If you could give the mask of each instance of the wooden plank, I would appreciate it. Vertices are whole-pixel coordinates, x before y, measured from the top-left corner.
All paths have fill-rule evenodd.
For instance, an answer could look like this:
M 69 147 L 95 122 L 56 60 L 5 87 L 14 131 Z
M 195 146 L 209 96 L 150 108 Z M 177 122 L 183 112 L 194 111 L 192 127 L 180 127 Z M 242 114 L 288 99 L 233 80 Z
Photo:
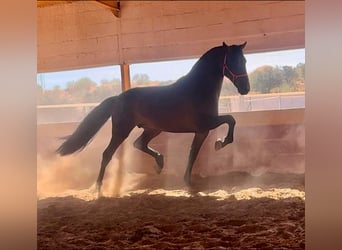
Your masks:
M 67 14 L 63 16 L 56 14 L 58 8 L 51 7 L 49 11 L 38 11 L 40 14 L 38 18 L 38 44 L 43 44 L 63 42 L 65 41 L 82 40 L 89 38 L 93 38 L 102 37 L 110 35 L 118 34 L 117 22 L 111 13 L 102 9 L 98 10 L 93 10 Z M 68 9 L 76 9 L 73 7 L 71 8 L 64 8 L 61 10 Z
M 129 34 L 122 32 L 123 48 L 140 47 L 166 45 L 180 44 L 195 41 L 203 41 L 215 38 L 218 39 L 225 40 L 230 38 L 248 36 L 258 36 L 266 34 L 267 35 L 274 32 L 283 32 L 302 29 L 304 32 L 304 15 L 299 15 L 288 18 L 273 18 L 254 21 L 245 20 L 235 24 L 229 23 L 222 23 L 210 25 L 195 26 L 184 28 L 171 29 L 162 31 L 157 31 L 153 30 L 147 31 L 143 31 Z
M 141 18 L 157 16 L 161 16 L 163 15 L 163 11 L 162 6 L 164 5 L 163 1 L 122 1 L 120 5 L 121 11 L 120 21 L 121 19 L 124 23 L 124 21 L 132 19 L 137 19 Z
M 67 1 L 68 0 L 62 1 L 64 0 L 58 1 L 49 1 L 37 0 L 37 7 L 39 8 L 44 7 L 51 6 L 59 4 L 63 4 L 72 3 L 72 1 L 71 0 Z
M 116 54 L 116 50 L 113 49 L 117 47 L 117 35 L 112 35 L 114 36 L 101 37 L 89 39 L 80 40 L 66 41 L 58 43 L 50 43 L 43 46 L 38 46 L 37 52 L 39 57 L 51 57 L 61 55 L 75 55 L 79 53 L 85 53 L 108 52 L 112 50 Z M 110 46 L 113 48 L 109 50 Z
M 210 48 L 212 47 L 221 45 L 223 40 L 230 44 L 241 43 L 248 40 L 248 44 L 245 50 L 245 53 L 251 53 L 276 50 L 289 49 L 302 48 L 305 41 L 305 35 L 304 31 L 300 30 L 298 31 L 273 33 L 265 35 L 261 34 L 257 34 L 253 36 L 229 37 L 216 37 L 211 40 L 203 41 L 204 40 L 178 44 L 169 44 L 129 48 L 123 48 L 123 59 L 128 63 L 146 62 L 153 61 L 194 58 L 198 57 Z
M 125 1 L 121 2 L 122 15 L 119 19 L 93 1 L 78 1 L 71 4 L 62 4 L 38 9 L 38 72 L 45 70 L 51 71 L 67 67 L 77 68 L 88 67 L 95 64 L 104 65 L 103 63 L 116 64 L 194 58 L 199 56 L 209 48 L 220 45 L 224 41 L 230 44 L 248 41 L 246 52 L 255 52 L 304 47 L 305 41 L 304 2 L 260 1 L 251 2 L 227 1 L 188 2 L 178 1 Z
M 116 50 L 105 50 L 107 51 L 85 53 L 71 54 L 58 55 L 50 57 L 41 57 L 37 65 L 38 73 L 47 72 L 63 71 L 66 70 L 87 68 L 96 67 L 106 66 L 111 65 L 115 65 L 119 64 L 119 58 Z
M 287 4 L 276 2 L 267 8 L 263 6 L 255 7 L 255 4 L 245 4 L 243 7 L 233 8 L 234 5 L 226 9 L 211 9 L 211 11 L 204 10 L 196 12 L 187 12 L 186 9 L 181 12 L 176 12 L 171 15 L 157 16 L 156 17 L 148 14 L 150 10 L 147 10 L 146 16 L 132 17 L 122 22 L 122 34 L 139 34 L 145 32 L 150 35 L 157 31 L 172 31 L 176 32 L 180 31 L 187 32 L 186 28 L 192 29 L 201 27 L 209 31 L 213 28 L 211 25 L 222 26 L 221 31 L 215 31 L 217 35 L 223 32 L 227 33 L 230 30 L 237 30 L 237 33 L 245 31 L 250 32 L 260 32 L 259 25 L 267 21 L 270 25 L 276 21 L 277 25 L 273 25 L 273 29 L 282 30 L 282 26 L 297 23 L 304 29 L 304 11 L 303 4 Z M 203 31 L 199 29 L 198 33 L 203 33 Z M 302 20 L 297 20 L 299 15 Z M 175 36 L 175 38 L 179 38 L 179 36 Z M 241 25 L 246 26 L 241 28 Z
M 105 1 L 107 0 L 94 0 L 95 3 L 100 4 L 98 5 L 108 9 L 117 17 L 119 17 L 120 9 L 120 3 L 119 1 L 111 0 Z M 58 6 L 62 6 L 66 4 L 71 4 L 83 2 L 87 2 L 86 1 L 80 0 L 67 0 L 53 1 L 49 1 L 37 0 L 37 6 L 38 8 L 55 6 L 58 5 Z

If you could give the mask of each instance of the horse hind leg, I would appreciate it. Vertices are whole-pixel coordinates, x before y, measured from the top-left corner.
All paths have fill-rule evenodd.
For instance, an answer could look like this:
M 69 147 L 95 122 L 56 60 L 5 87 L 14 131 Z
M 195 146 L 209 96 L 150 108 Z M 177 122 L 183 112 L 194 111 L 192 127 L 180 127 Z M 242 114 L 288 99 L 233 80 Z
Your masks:
M 102 155 L 101 167 L 99 173 L 96 184 L 96 187 L 98 195 L 101 196 L 101 188 L 104 175 L 105 174 L 105 170 L 107 166 L 111 160 L 113 155 L 117 149 L 128 136 L 130 132 L 133 128 L 132 126 L 130 127 L 126 125 L 123 125 L 128 127 L 130 128 L 123 129 L 119 127 L 113 125 L 112 133 L 112 137 L 109 144 L 104 151 Z
M 209 131 L 206 131 L 202 133 L 196 133 L 192 143 L 189 156 L 188 163 L 185 173 L 184 178 L 184 180 L 187 186 L 190 186 L 191 184 L 190 180 L 191 178 L 191 174 L 193 166 L 194 163 L 198 155 L 200 149 L 204 141 L 208 135 Z
M 137 138 L 133 145 L 138 149 L 152 156 L 155 160 L 157 164 L 156 168 L 155 169 L 158 174 L 160 173 L 163 167 L 164 163 L 164 159 L 162 154 L 161 154 L 157 151 L 149 147 L 148 144 L 152 139 L 161 133 L 162 132 L 158 130 L 148 129 L 144 129 L 143 133 Z

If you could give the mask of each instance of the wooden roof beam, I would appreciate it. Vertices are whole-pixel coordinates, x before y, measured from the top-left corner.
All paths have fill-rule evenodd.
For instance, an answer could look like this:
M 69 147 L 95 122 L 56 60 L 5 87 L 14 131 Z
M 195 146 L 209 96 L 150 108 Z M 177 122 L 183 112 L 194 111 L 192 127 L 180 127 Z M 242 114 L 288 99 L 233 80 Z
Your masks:
M 37 0 L 37 7 L 42 7 L 51 6 L 59 4 L 71 3 L 74 1 L 70 0 L 56 1 Z
M 112 12 L 116 17 L 120 17 L 120 1 L 118 0 L 96 0 L 94 1 L 110 9 Z
M 120 17 L 120 1 L 118 0 L 95 0 L 93 1 L 102 5 L 100 6 L 104 6 L 110 10 L 116 17 Z M 73 2 L 82 1 L 80 0 L 69 0 L 51 1 L 41 0 L 37 0 L 37 7 L 43 7 L 55 5 L 60 4 L 72 3 Z

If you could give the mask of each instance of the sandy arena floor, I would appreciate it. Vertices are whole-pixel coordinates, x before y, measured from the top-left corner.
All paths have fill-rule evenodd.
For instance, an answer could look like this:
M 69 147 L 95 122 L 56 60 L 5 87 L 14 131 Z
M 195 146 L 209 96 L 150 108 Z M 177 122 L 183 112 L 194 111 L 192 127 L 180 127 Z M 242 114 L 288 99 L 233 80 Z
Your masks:
M 236 172 L 223 176 L 202 178 L 198 176 L 193 177 L 193 189 L 189 190 L 180 182 L 175 181 L 173 186 L 169 180 L 167 186 L 160 176 L 152 177 L 144 182 L 134 191 L 127 192 L 116 198 L 112 197 L 104 197 L 97 199 L 93 199 L 88 190 L 67 192 L 57 197 L 39 198 L 38 203 L 38 249 L 305 249 L 305 208 L 304 175 L 267 173 L 257 177 L 241 172 Z

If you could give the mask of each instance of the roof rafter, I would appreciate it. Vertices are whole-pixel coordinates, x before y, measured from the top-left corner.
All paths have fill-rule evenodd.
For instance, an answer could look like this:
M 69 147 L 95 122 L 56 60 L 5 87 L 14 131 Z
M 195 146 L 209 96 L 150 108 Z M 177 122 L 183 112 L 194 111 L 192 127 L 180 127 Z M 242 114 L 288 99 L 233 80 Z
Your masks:
M 120 1 L 118 0 L 93 0 L 93 2 L 95 2 L 109 9 L 116 17 L 120 17 Z M 69 4 L 75 2 L 79 2 L 83 0 L 62 0 L 58 1 L 42 0 L 37 0 L 37 7 L 41 8 L 42 7 L 46 7 L 56 5 L 65 4 Z

